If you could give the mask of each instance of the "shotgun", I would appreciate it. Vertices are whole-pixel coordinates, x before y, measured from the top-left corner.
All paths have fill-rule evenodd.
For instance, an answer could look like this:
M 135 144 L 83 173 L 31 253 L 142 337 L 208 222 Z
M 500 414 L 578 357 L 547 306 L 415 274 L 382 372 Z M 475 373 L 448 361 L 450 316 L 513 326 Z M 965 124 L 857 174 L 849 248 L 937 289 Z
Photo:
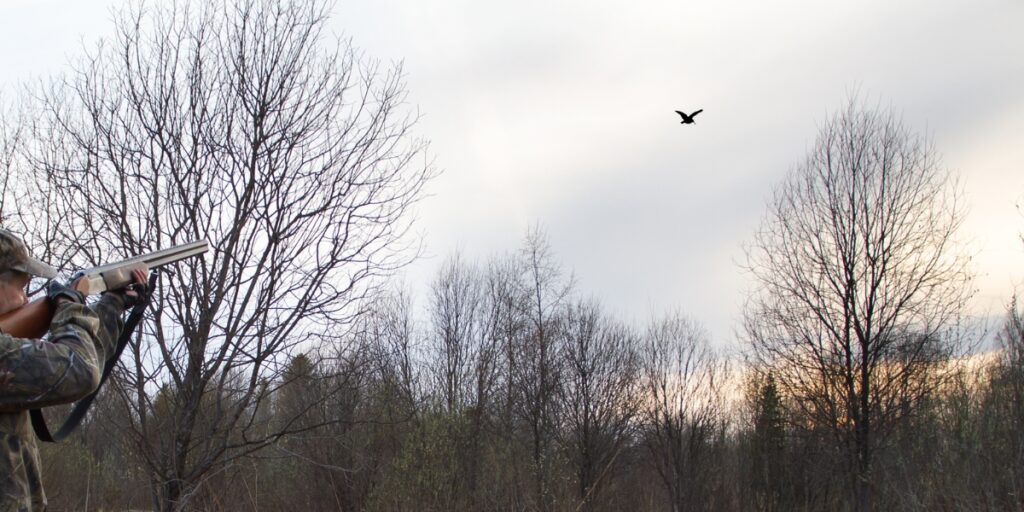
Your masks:
M 86 269 L 76 272 L 70 281 L 75 282 L 75 288 L 84 295 L 92 295 L 125 287 L 132 282 L 132 271 L 139 268 L 144 272 L 185 259 L 201 255 L 208 251 L 208 242 L 204 240 L 194 242 L 187 243 L 109 264 Z M 14 337 L 39 339 L 43 337 L 48 331 L 54 311 L 48 299 L 44 297 L 35 300 L 18 309 L 0 316 L 0 330 Z

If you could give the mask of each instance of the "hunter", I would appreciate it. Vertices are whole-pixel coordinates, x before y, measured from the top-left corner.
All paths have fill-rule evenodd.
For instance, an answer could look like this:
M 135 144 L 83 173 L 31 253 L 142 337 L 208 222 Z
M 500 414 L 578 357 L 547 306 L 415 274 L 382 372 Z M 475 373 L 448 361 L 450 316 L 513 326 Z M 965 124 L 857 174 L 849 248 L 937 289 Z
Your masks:
M 43 488 L 39 455 L 35 435 L 29 420 L 29 410 L 76 401 L 92 393 L 99 385 L 103 366 L 114 354 L 116 343 L 123 325 L 122 313 L 136 304 L 145 291 L 146 277 L 143 271 L 133 271 L 134 284 L 119 291 L 105 292 L 97 302 L 87 306 L 84 295 L 75 289 L 76 282 L 67 287 L 51 280 L 58 274 L 55 269 L 31 256 L 23 241 L 8 230 L 0 229 L 0 316 L 28 303 L 26 289 L 33 277 L 51 279 L 46 294 L 54 311 L 46 341 L 17 338 L 0 331 L 0 512 L 17 511 L 36 512 L 46 510 L 47 503 Z

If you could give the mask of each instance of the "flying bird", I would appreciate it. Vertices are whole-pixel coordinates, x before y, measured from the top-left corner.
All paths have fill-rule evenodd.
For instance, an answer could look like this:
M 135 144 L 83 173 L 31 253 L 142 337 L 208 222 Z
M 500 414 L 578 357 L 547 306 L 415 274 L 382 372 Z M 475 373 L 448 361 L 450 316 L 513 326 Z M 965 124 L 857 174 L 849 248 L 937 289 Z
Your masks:
M 681 116 L 682 118 L 681 124 L 694 124 L 694 117 L 703 111 L 702 109 L 696 111 L 689 115 L 683 112 L 676 110 L 675 112 Z

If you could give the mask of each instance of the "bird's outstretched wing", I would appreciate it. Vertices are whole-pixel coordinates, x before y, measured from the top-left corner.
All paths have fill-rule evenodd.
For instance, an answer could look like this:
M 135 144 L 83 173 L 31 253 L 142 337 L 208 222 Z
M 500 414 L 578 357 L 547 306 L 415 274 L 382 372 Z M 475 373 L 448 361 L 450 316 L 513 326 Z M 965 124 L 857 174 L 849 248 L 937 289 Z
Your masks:
M 687 116 L 691 118 L 704 111 L 702 110 L 704 109 L 700 109 Z
M 687 119 L 689 116 L 683 112 L 676 110 L 675 111 L 676 113 L 680 115 L 683 119 Z

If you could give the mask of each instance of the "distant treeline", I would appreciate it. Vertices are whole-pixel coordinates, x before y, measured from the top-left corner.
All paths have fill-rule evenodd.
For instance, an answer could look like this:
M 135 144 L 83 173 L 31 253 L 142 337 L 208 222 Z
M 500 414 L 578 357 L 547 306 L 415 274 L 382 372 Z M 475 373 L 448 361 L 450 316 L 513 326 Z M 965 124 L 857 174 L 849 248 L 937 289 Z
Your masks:
M 265 449 L 238 458 L 199 481 L 187 500 L 191 510 L 852 510 L 847 450 L 831 426 L 808 422 L 796 395 L 781 385 L 771 372 L 727 362 L 697 323 L 681 315 L 670 315 L 639 330 L 605 314 L 596 301 L 579 299 L 542 238 L 533 232 L 520 252 L 476 266 L 452 256 L 438 272 L 424 306 L 430 314 L 417 323 L 409 295 L 395 292 L 376 302 L 336 350 L 293 355 L 280 381 L 262 384 L 273 389 L 270 401 L 249 413 L 258 430 L 292 432 Z M 1020 309 L 1012 307 L 1000 332 L 1001 351 L 935 370 L 934 378 L 943 380 L 876 447 L 869 483 L 877 510 L 1011 510 L 1020 508 L 1024 465 L 1024 330 Z M 64 444 L 43 447 L 50 501 L 57 510 L 147 508 L 154 476 L 146 471 L 114 400 L 104 396 L 80 433 Z M 175 393 L 159 391 L 149 423 L 173 421 L 160 415 L 162 401 L 172 410 Z M 220 435 L 198 422 L 195 440 Z M 218 414 L 201 408 L 199 416 Z

